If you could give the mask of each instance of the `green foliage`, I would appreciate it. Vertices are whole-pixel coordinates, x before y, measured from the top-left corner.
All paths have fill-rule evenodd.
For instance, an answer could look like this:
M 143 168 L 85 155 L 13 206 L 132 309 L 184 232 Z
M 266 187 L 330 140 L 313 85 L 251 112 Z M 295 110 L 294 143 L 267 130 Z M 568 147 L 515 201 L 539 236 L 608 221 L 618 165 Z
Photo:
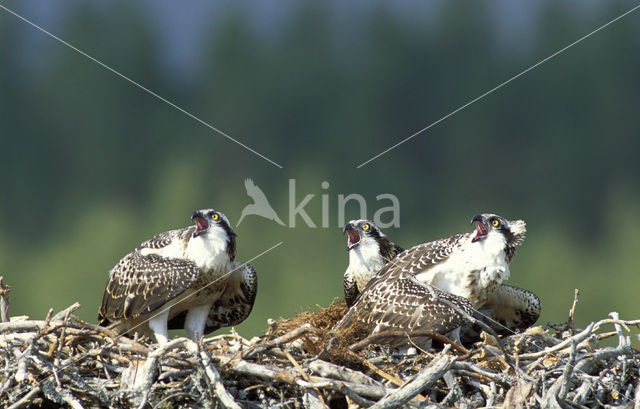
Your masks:
M 188 224 L 192 209 L 215 206 L 236 222 L 248 200 L 242 182 L 249 176 L 262 188 L 283 220 L 288 221 L 288 178 L 297 179 L 297 203 L 307 194 L 316 195 L 306 210 L 319 226 L 322 194 L 329 195 L 331 229 L 310 229 L 298 218 L 295 230 L 250 215 L 238 229 L 239 258 L 245 261 L 281 241 L 285 244 L 254 262 L 259 274 L 259 292 L 253 314 L 239 329 L 247 336 L 263 331 L 267 317 L 290 316 L 306 305 L 325 304 L 342 295 L 342 275 L 348 259 L 337 221 L 337 194 L 362 193 L 368 200 L 370 217 L 377 208 L 376 194 L 393 192 L 401 201 L 401 229 L 386 229 L 391 238 L 405 246 L 471 229 L 467 223 L 473 214 L 487 210 L 528 221 L 529 235 L 513 264 L 511 282 L 539 293 L 543 303 L 542 322 L 565 321 L 575 287 L 582 290 L 577 316 L 580 324 L 617 309 L 623 318 L 634 318 L 640 227 L 636 221 L 639 210 L 640 141 L 633 116 L 640 106 L 637 16 L 631 15 L 362 168 L 356 166 L 623 12 L 622 2 L 593 13 L 574 13 L 550 2 L 531 21 L 531 32 L 517 32 L 523 39 L 508 41 L 499 33 L 497 16 L 481 5 L 444 5 L 410 17 L 380 6 L 347 12 L 309 2 L 299 5 L 265 35 L 242 7 L 210 11 L 213 24 L 203 33 L 196 73 L 187 79 L 167 70 L 166 39 L 153 30 L 146 11 L 121 1 L 116 6 L 69 8 L 56 34 L 285 167 L 279 169 L 74 52 L 6 15 L 0 16 L 0 50 L 5 57 L 0 67 L 0 184 L 0 271 L 12 287 L 12 313 L 43 317 L 49 307 L 59 310 L 78 300 L 83 306 L 79 316 L 94 321 L 108 271 L 122 255 L 153 234 Z M 357 209 L 350 207 L 346 218 L 357 217 Z M 321 181 L 331 182 L 328 190 L 320 187 Z

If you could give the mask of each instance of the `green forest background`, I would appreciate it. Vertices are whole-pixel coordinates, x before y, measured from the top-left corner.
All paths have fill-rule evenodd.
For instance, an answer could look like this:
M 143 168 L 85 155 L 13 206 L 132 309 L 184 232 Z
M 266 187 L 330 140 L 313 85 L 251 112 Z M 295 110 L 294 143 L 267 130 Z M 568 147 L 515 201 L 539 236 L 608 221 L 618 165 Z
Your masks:
M 253 314 L 236 329 L 246 338 L 264 332 L 267 318 L 288 317 L 308 306 L 327 305 L 342 294 L 342 275 L 347 264 L 346 240 L 338 223 L 337 195 L 357 192 L 367 198 L 369 216 L 389 202 L 376 201 L 377 194 L 392 193 L 400 200 L 400 227 L 385 229 L 390 238 L 405 247 L 472 229 L 468 222 L 475 213 L 490 212 L 527 221 L 528 237 L 513 261 L 509 283 L 535 291 L 543 302 L 540 324 L 566 321 L 576 287 L 581 291 L 576 318 L 579 326 L 618 310 L 625 319 L 639 319 L 640 197 L 640 11 L 634 12 L 371 163 L 356 166 L 633 7 L 633 2 L 538 2 L 535 7 L 504 2 L 290 2 L 281 5 L 235 2 L 206 6 L 204 2 L 121 2 L 7 1 L 4 5 L 283 166 L 278 168 L 0 9 L 0 273 L 12 287 L 11 314 L 44 318 L 49 307 L 59 310 L 79 300 L 79 317 L 94 322 L 109 270 L 123 255 L 153 234 L 187 225 L 194 209 L 213 207 L 225 212 L 235 226 L 248 199 L 243 180 L 253 178 L 286 223 L 289 207 L 289 179 L 296 179 L 296 203 L 309 193 L 315 195 L 305 209 L 318 226 L 321 221 L 321 194 L 328 195 L 330 228 L 308 228 L 299 217 L 295 229 L 249 215 L 238 228 L 238 259 L 247 260 L 280 242 L 284 244 L 252 262 L 259 274 L 259 290 Z M 347 207 L 347 219 L 359 217 L 357 205 Z

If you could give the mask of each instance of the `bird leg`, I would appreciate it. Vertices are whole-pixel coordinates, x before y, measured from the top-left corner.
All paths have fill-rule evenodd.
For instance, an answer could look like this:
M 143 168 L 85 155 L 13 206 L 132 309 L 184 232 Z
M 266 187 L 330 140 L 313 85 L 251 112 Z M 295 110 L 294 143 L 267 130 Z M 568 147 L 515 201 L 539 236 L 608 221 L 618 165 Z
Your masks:
M 169 308 L 166 308 L 165 310 L 157 314 L 148 321 L 149 328 L 152 330 L 155 336 L 156 340 L 159 344 L 163 344 L 167 343 L 168 339 L 168 330 L 167 325 L 169 314 Z
M 200 338 L 204 335 L 205 326 L 212 303 L 203 305 L 192 308 L 188 311 L 185 320 L 184 326 L 189 338 L 197 342 L 196 332 Z

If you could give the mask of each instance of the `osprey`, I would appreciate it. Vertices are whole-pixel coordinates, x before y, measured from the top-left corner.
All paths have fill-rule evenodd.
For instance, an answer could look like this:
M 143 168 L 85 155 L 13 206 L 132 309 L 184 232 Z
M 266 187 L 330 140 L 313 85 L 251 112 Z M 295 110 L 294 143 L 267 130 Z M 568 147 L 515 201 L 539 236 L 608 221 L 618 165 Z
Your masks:
M 237 325 L 248 316 L 255 300 L 257 285 L 257 274 L 251 265 L 235 262 L 236 236 L 226 216 L 221 212 L 210 209 L 194 211 L 191 218 L 196 224 L 182 229 L 168 231 L 157 235 L 143 243 L 119 261 L 110 272 L 98 316 L 100 325 L 115 324 L 114 328 L 118 333 L 135 332 L 147 335 L 153 332 L 158 342 L 165 343 L 168 337 L 168 329 L 184 328 L 192 339 L 224 326 Z
M 468 298 L 476 309 L 483 306 L 504 280 L 508 279 L 510 274 L 509 263 L 515 254 L 516 246 L 523 242 L 526 230 L 524 220 L 509 221 L 495 214 L 480 214 L 473 217 L 472 222 L 476 224 L 476 229 L 472 232 L 417 245 L 401 253 L 388 265 L 387 269 L 406 271 L 413 275 L 420 281 L 437 287 L 447 292 Z
M 348 237 L 347 244 L 347 249 L 349 256 L 349 264 L 344 274 L 343 284 L 346 304 L 350 307 L 372 277 L 387 263 L 404 249 L 390 241 L 386 237 L 375 224 L 368 220 L 352 220 L 344 226 L 343 233 L 347 233 Z
M 457 296 L 443 291 L 437 288 L 419 281 L 408 271 L 401 269 L 385 268 L 367 284 L 360 295 L 344 317 L 336 324 L 335 329 L 344 330 L 355 324 L 364 325 L 367 332 L 372 334 L 390 330 L 402 330 L 407 332 L 417 330 L 430 330 L 443 334 L 457 329 L 469 322 L 467 318 L 473 314 L 473 306 L 466 298 Z M 391 338 L 380 342 L 398 346 L 406 342 Z M 419 337 L 412 341 L 423 345 L 430 339 Z
M 478 316 L 498 334 L 508 336 L 528 328 L 534 324 L 540 316 L 541 310 L 541 303 L 539 298 L 533 293 L 527 290 L 517 287 L 505 284 L 501 284 L 492 294 L 486 302 L 480 307 Z M 481 329 L 473 325 L 468 334 L 465 334 L 468 338 L 474 330 L 478 335 Z
M 349 265 L 344 275 L 344 281 L 345 299 L 348 306 L 352 306 L 359 294 L 371 278 L 399 253 L 403 251 L 401 247 L 389 240 L 376 225 L 366 220 L 357 220 L 348 222 L 344 229 L 349 235 L 347 247 L 349 251 Z M 541 307 L 539 298 L 533 293 L 524 289 L 504 284 L 500 284 L 484 303 L 476 306 L 479 310 L 475 317 L 482 320 L 494 329 L 498 334 L 509 335 L 529 327 L 535 323 L 540 315 Z M 464 340 L 477 340 L 481 328 L 475 324 L 462 330 Z M 392 265 L 398 265 L 399 261 L 394 261 Z M 430 278 L 427 274 L 416 278 L 425 277 Z

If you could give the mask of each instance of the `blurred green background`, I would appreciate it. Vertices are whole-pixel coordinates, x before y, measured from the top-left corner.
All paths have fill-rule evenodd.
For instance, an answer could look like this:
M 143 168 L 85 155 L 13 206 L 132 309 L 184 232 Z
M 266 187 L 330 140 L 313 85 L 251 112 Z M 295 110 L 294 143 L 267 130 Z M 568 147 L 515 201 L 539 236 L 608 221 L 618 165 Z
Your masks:
M 582 290 L 576 318 L 580 326 L 618 310 L 625 319 L 639 319 L 640 182 L 640 10 L 619 21 L 367 165 L 356 166 L 633 7 L 634 2 L 465 2 L 303 1 L 273 2 L 67 1 L 6 1 L 1 3 L 283 166 L 278 168 L 0 9 L 0 273 L 12 287 L 11 313 L 43 318 L 49 306 L 59 310 L 79 300 L 79 316 L 94 323 L 109 269 L 124 255 L 153 234 L 188 225 L 193 209 L 212 207 L 224 211 L 235 226 L 244 206 L 252 202 L 244 191 L 244 178 L 253 178 L 286 223 L 289 209 L 289 179 L 296 180 L 296 204 L 308 194 L 315 195 L 305 209 L 318 226 L 322 220 L 322 193 L 328 197 L 330 228 L 308 228 L 299 216 L 293 229 L 256 216 L 248 216 L 238 228 L 238 259 L 246 260 L 282 241 L 282 246 L 252 262 L 259 274 L 259 291 L 253 314 L 237 330 L 247 337 L 263 332 L 267 318 L 288 317 L 310 305 L 327 305 L 342 294 L 342 275 L 347 263 L 346 242 L 338 222 L 337 195 L 357 192 L 367 199 L 369 217 L 389 201 L 376 201 L 377 194 L 392 193 L 400 199 L 400 227 L 385 229 L 390 238 L 404 247 L 473 229 L 468 223 L 475 213 L 491 212 L 528 221 L 528 236 L 512 264 L 510 283 L 535 291 L 544 303 L 540 323 L 566 321 L 575 288 Z M 353 202 L 346 210 L 347 219 L 360 217 Z

